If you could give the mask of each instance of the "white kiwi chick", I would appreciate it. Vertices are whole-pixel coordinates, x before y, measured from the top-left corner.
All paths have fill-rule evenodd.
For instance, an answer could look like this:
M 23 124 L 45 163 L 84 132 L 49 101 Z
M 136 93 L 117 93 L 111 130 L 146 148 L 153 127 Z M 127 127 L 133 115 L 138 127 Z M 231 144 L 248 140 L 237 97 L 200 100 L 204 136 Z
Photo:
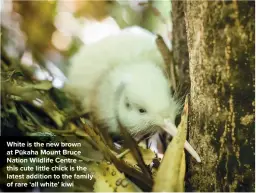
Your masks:
M 113 35 L 103 39 L 96 43 L 84 47 L 71 59 L 71 67 L 69 71 L 67 87 L 77 93 L 76 94 L 82 98 L 85 109 L 93 114 L 101 129 L 108 129 L 109 133 L 119 134 L 118 122 L 130 132 L 130 134 L 136 138 L 146 134 L 150 134 L 156 132 L 160 127 L 173 136 L 176 134 L 177 130 L 174 124 L 175 118 L 179 111 L 180 107 L 171 94 L 168 82 L 164 72 L 164 62 L 158 49 L 155 43 L 156 36 L 147 32 L 143 32 L 138 34 L 123 30 L 118 35 Z M 201 161 L 198 155 L 187 141 L 184 146 L 192 156 L 199 162 Z

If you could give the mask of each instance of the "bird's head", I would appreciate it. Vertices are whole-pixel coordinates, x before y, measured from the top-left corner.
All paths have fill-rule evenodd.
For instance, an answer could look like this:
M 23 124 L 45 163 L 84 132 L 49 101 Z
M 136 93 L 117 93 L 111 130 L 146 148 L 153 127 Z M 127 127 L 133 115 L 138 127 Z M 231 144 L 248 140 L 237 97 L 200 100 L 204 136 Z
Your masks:
M 161 69 L 157 66 L 148 64 L 138 65 L 133 67 L 132 70 L 126 72 L 126 78 L 123 89 L 120 93 L 120 96 L 118 105 L 118 116 L 122 125 L 134 136 L 138 136 L 139 137 L 146 134 L 153 133 L 159 127 L 163 128 L 167 120 L 170 122 L 174 123 L 176 116 L 178 113 L 180 105 L 176 102 L 173 96 L 171 95 L 170 90 L 168 85 L 168 81 Z
M 177 113 L 178 114 L 180 107 L 179 103 L 177 102 L 171 94 L 168 84 L 168 81 L 164 74 L 160 68 L 154 65 L 138 65 L 128 69 L 134 69 L 131 71 L 127 71 L 127 73 L 123 76 L 125 80 L 121 85 L 120 88 L 117 110 L 117 117 L 121 126 L 125 127 L 135 138 L 139 138 L 144 135 L 154 133 L 159 128 L 163 129 L 173 136 L 175 136 L 177 132 L 176 126 L 174 124 Z M 186 140 L 185 147 L 189 152 L 192 156 L 196 158 L 198 162 L 201 162 L 200 158 L 196 152 Z

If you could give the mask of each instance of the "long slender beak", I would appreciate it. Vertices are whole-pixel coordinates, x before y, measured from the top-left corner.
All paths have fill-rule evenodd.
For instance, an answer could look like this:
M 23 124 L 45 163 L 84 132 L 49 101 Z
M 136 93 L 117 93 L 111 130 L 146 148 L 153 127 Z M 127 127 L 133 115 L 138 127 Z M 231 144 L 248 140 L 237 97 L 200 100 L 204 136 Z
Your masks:
M 163 129 L 167 132 L 172 136 L 174 137 L 177 133 L 177 129 L 176 127 L 170 120 L 166 119 L 165 118 L 164 123 Z M 190 144 L 186 141 L 184 145 L 185 149 L 198 161 L 196 162 L 201 162 L 201 160 L 198 154 L 197 153 Z

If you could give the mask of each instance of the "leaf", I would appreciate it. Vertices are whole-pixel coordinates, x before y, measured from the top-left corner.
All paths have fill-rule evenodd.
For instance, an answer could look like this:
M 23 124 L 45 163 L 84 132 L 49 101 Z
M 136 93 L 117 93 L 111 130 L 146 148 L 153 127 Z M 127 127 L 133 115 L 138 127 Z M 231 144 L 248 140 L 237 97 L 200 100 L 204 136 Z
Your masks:
M 101 135 L 99 135 L 95 132 L 95 128 L 93 129 L 88 123 L 84 122 L 83 122 L 85 130 L 93 139 L 96 143 L 94 144 L 97 144 L 97 148 L 102 152 L 106 160 L 113 162 L 116 168 L 123 172 L 127 175 L 134 178 L 135 179 L 139 182 L 141 188 L 142 188 L 148 191 L 151 190 L 152 185 L 153 183 L 152 179 L 145 177 L 145 176 L 141 171 L 136 168 L 130 167 L 129 165 L 125 164 L 123 160 L 118 159 L 112 152 L 109 148 L 104 142 Z
M 183 192 L 184 190 L 185 165 L 185 160 L 184 145 L 186 137 L 186 132 L 187 120 L 188 112 L 187 97 L 184 108 L 184 111 L 181 119 L 181 123 L 179 124 L 178 131 L 177 135 L 176 135 L 168 146 L 167 150 L 161 163 L 158 171 L 156 175 L 155 182 L 153 189 L 153 191 L 158 192 L 158 191 L 173 192 L 177 191 L 179 192 Z
M 127 146 L 129 147 L 130 151 L 131 154 L 136 161 L 136 162 L 146 176 L 144 176 L 150 179 L 152 178 L 151 173 L 149 169 L 146 165 L 143 158 L 141 153 L 138 147 L 136 142 L 128 132 L 125 128 L 122 127 L 120 123 L 119 124 L 120 129 L 123 134 L 124 138 L 125 141 Z M 119 120 L 118 121 L 119 123 Z
M 42 81 L 35 84 L 35 83 L 28 82 L 25 77 L 21 76 L 19 78 L 17 77 L 13 77 L 2 83 L 2 87 L 1 92 L 6 96 L 12 100 L 13 100 L 19 103 L 25 103 L 30 105 L 28 106 L 32 106 L 37 109 L 44 112 L 56 125 L 57 127 L 61 128 L 63 125 L 66 118 L 66 114 L 58 109 L 58 108 L 55 102 L 51 100 L 51 99 L 47 91 L 49 91 L 50 90 L 52 86 L 51 82 L 47 81 Z M 34 113 L 30 113 L 31 116 Z
M 107 183 L 103 177 L 98 177 L 100 178 L 97 178 L 96 182 L 95 182 L 93 191 L 96 192 L 114 192 L 114 188 L 112 187 Z
M 154 152 L 150 149 L 148 149 L 144 148 L 139 145 L 138 147 L 139 147 L 141 154 L 146 165 L 150 165 L 153 161 L 153 160 L 156 156 Z M 133 165 L 137 164 L 137 162 L 134 158 L 131 152 L 129 150 L 129 152 L 125 154 L 122 158 L 124 161 L 131 165 Z
M 115 191 L 116 192 L 136 192 L 141 190 L 134 184 L 127 179 L 126 178 L 124 174 L 119 172 L 114 165 L 109 162 L 102 162 L 97 165 L 93 163 L 90 168 L 95 172 L 94 178 L 95 176 L 96 181 L 94 185 L 94 191 L 97 192 L 103 191 L 104 192 L 108 191 L 111 192 Z

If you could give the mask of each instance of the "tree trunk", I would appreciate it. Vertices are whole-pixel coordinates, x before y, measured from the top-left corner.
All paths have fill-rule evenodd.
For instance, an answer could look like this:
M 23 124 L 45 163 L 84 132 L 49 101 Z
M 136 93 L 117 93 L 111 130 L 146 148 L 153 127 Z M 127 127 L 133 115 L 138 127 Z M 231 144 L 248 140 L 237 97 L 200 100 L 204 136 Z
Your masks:
M 182 96 L 186 95 L 190 86 L 189 71 L 189 61 L 187 39 L 186 29 L 184 17 L 184 2 L 182 1 L 172 1 L 172 21 L 173 27 L 172 36 L 172 40 L 173 50 L 172 48 L 173 63 L 175 67 L 177 76 L 178 76 L 178 87 L 177 92 L 178 96 Z
M 184 6 L 188 50 L 189 54 L 189 69 L 191 85 L 190 94 L 190 116 L 188 132 L 188 137 L 190 142 L 200 155 L 202 160 L 201 164 L 194 162 L 196 161 L 188 156 L 189 160 L 187 176 L 188 181 L 187 191 L 254 191 L 254 164 L 255 160 L 254 153 L 255 134 L 254 111 L 254 63 L 255 55 L 254 45 L 255 35 L 254 30 L 255 16 L 254 1 L 194 1 L 188 0 L 181 2 Z M 183 58 L 179 58 L 181 62 Z

